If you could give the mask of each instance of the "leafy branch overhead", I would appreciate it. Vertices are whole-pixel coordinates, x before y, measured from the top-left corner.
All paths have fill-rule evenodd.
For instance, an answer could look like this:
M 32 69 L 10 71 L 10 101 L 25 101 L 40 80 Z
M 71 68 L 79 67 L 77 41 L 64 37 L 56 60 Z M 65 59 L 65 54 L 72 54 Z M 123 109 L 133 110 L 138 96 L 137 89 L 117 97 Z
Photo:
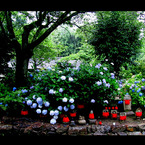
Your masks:
M 29 59 L 33 56 L 33 49 L 46 39 L 51 33 L 53 31 L 60 25 L 70 21 L 72 17 L 73 17 L 80 13 L 85 13 L 82 11 L 42 11 L 28 12 L 18 11 L 20 12 L 12 11 L 1 11 L 0 14 L 1 16 L 0 21 L 1 35 L 3 35 L 8 44 L 12 45 L 15 51 L 16 55 L 16 82 L 18 87 L 21 83 L 20 84 L 19 80 L 23 82 L 25 84 L 27 73 Z M 17 27 L 18 29 L 15 28 Z

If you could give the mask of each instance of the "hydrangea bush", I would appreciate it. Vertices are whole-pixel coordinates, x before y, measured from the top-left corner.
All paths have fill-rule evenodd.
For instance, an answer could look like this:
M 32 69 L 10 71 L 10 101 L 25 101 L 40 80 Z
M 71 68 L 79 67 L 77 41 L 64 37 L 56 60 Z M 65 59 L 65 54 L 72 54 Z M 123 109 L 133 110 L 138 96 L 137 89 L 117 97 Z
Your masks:
M 41 71 L 37 70 L 33 73 L 31 73 L 29 77 L 30 81 L 30 85 L 29 88 L 24 88 L 19 90 L 12 88 L 16 95 L 23 99 L 22 106 L 28 106 L 37 114 L 49 115 L 52 116 L 50 123 L 54 124 L 60 113 L 65 113 L 76 108 L 76 104 L 81 103 L 98 103 L 103 105 L 105 103 L 109 103 L 113 100 L 117 93 L 118 85 L 117 81 L 116 81 L 114 73 L 110 72 L 107 67 L 102 64 L 90 65 L 91 64 L 82 63 L 79 67 L 68 65 L 65 67 L 61 67 L 65 64 L 60 65 L 60 64 L 52 68 L 48 66 L 48 69 Z
M 141 107 L 142 108 L 145 104 L 145 79 L 143 78 L 141 73 L 138 74 L 131 77 L 133 78 L 128 79 L 124 84 L 120 90 L 120 93 L 122 97 L 122 99 L 127 92 L 131 97 L 132 99 L 132 105 L 137 107 Z

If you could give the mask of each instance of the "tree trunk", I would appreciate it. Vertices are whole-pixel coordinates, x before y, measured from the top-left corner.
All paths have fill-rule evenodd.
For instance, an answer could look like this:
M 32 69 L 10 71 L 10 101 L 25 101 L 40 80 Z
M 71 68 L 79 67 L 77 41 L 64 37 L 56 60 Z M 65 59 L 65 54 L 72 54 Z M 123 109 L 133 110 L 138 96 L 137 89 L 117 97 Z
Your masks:
M 16 55 L 16 73 L 15 77 L 16 81 L 16 87 L 22 87 L 27 85 L 27 78 L 28 66 L 29 58 L 24 55 L 25 54 L 20 53 Z

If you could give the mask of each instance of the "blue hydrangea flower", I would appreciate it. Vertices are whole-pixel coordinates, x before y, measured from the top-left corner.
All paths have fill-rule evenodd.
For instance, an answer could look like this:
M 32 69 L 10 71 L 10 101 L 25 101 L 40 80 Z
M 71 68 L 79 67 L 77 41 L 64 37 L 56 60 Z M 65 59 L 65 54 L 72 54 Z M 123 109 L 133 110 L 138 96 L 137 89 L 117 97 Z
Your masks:
M 100 63 L 96 65 L 96 66 L 94 67 L 99 69 L 101 66 L 101 64 Z
M 29 75 L 32 79 L 33 75 L 32 74 Z
M 122 99 L 121 101 L 118 101 L 118 104 L 122 104 L 123 103 Z
M 141 89 L 140 87 L 137 91 L 138 94 L 141 90 Z
M 18 88 L 15 87 L 13 87 L 13 91 L 14 91 Z
M 132 92 L 135 92 L 135 89 L 132 89 Z
M 143 94 L 144 93 L 139 93 L 140 98 Z

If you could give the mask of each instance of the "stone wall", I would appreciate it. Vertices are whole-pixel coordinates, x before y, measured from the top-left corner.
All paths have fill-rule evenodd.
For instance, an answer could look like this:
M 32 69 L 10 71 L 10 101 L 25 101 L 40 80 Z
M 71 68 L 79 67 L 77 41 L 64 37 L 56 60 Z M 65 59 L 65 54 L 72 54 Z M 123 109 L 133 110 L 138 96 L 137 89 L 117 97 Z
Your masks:
M 140 135 L 145 135 L 145 122 L 144 124 L 132 125 L 79 125 L 72 127 L 68 125 L 60 124 L 51 125 L 50 123 L 46 123 L 38 121 L 36 122 L 31 122 L 19 121 L 17 122 L 13 122 L 8 124 L 2 123 L 4 124 L 0 124 L 0 136 L 11 136 L 15 135 L 19 136 L 23 135 L 28 136 L 68 136 L 121 136 Z

